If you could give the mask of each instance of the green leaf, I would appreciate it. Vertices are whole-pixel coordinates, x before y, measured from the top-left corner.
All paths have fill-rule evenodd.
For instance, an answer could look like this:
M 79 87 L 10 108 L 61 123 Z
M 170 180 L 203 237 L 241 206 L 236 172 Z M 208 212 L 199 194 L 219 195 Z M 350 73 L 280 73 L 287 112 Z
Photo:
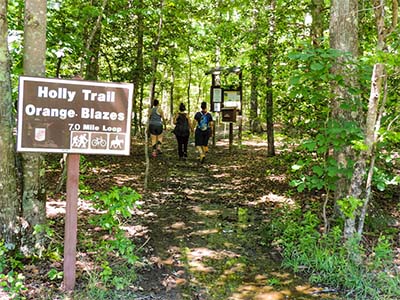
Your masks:
M 316 62 L 311 63 L 311 67 L 310 65 L 311 70 L 315 71 L 319 71 L 324 69 L 324 65 L 320 63 Z
M 303 192 L 305 189 L 305 184 L 303 183 L 301 184 L 297 187 L 297 191 L 299 192 Z
M 314 141 L 310 141 L 312 140 L 304 142 L 303 147 L 309 151 L 314 151 L 316 147 L 316 142 Z
M 301 79 L 301 76 L 294 76 L 290 78 L 290 85 L 298 85 Z
M 312 168 L 314 173 L 318 175 L 318 176 L 322 176 L 324 172 L 324 170 L 321 166 L 317 165 L 318 166 L 315 166 Z

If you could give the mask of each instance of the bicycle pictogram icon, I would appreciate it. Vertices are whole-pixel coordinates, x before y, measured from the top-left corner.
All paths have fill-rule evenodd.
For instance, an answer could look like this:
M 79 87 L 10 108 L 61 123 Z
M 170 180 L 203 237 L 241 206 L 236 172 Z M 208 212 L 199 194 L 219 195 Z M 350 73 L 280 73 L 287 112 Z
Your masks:
M 101 136 L 95 136 L 97 137 L 92 137 L 91 142 L 91 146 L 94 148 L 106 148 L 107 144 L 107 140 Z

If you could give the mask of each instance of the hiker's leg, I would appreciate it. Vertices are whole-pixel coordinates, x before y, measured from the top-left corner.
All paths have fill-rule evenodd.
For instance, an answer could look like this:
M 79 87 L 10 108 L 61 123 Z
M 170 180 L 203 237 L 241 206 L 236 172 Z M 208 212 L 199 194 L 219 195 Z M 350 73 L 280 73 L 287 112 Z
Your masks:
M 151 142 L 152 152 L 152 156 L 155 157 L 157 156 L 157 136 L 152 134 L 151 135 Z
M 177 137 L 178 141 L 178 152 L 179 158 L 182 158 L 183 156 L 183 137 L 179 136 Z
M 187 137 L 183 137 L 183 156 L 186 157 L 187 157 L 187 150 L 189 138 L 189 136 L 185 136 Z
M 151 145 L 153 149 L 156 149 L 157 143 L 157 136 L 152 134 L 151 135 Z
M 199 155 L 200 160 L 203 156 L 204 158 L 203 146 L 196 146 L 196 149 L 199 154 Z
M 162 152 L 161 149 L 163 137 L 162 133 L 158 135 L 157 138 L 157 150 L 160 154 Z

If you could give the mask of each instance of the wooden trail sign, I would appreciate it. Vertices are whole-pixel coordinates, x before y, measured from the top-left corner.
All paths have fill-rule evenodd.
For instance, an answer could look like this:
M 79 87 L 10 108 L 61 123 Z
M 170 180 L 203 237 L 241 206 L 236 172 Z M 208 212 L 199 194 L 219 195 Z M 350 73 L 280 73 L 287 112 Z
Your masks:
M 19 84 L 18 129 L 17 150 L 27 152 L 48 152 L 94 154 L 108 154 L 129 155 L 130 145 L 130 130 L 133 84 L 93 82 L 78 80 L 51 79 L 21 76 Z
M 130 130 L 133 88 L 133 84 L 92 82 L 79 80 L 52 79 L 20 76 L 19 85 L 18 119 L 17 140 L 17 151 L 24 152 L 44 152 L 67 153 L 67 189 L 65 224 L 64 251 L 64 289 L 69 292 L 74 289 L 76 278 L 77 211 L 79 179 L 79 170 L 80 154 L 106 154 L 129 155 L 130 151 Z

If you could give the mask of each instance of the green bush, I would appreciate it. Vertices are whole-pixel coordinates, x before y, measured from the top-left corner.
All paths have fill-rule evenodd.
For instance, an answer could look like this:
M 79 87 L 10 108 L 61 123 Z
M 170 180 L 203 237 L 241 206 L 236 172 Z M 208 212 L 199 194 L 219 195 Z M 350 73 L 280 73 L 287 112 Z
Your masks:
M 105 285 L 119 290 L 131 284 L 129 280 L 122 280 L 126 277 L 134 277 L 134 270 L 129 269 L 129 274 L 117 275 L 118 270 L 114 270 L 108 261 L 111 253 L 114 255 L 116 261 L 120 258 L 123 260 L 119 263 L 114 262 L 113 266 L 118 267 L 120 271 L 122 266 L 127 264 L 131 266 L 138 260 L 136 253 L 136 246 L 130 238 L 126 236 L 125 231 L 121 228 L 124 224 L 132 215 L 133 209 L 139 207 L 137 202 L 141 197 L 137 192 L 127 187 L 118 188 L 114 187 L 109 192 L 103 193 L 96 193 L 92 199 L 94 207 L 102 212 L 90 218 L 89 222 L 93 225 L 98 226 L 110 233 L 111 238 L 104 240 L 94 246 L 97 254 L 96 259 L 102 270 L 99 275 L 101 282 Z
M 315 214 L 308 212 L 301 214 L 298 209 L 287 213 L 282 218 L 277 218 L 265 229 L 265 236 L 272 240 L 273 245 L 280 248 L 283 258 L 282 265 L 297 272 L 306 273 L 313 284 L 323 284 L 341 290 L 353 299 L 370 299 L 374 300 L 389 299 L 398 299 L 400 295 L 400 276 L 395 271 L 393 264 L 393 254 L 388 237 L 381 236 L 369 253 L 363 247 L 359 240 L 355 239 L 344 241 L 342 237 L 342 228 L 335 226 L 325 235 L 318 230 L 321 226 L 319 219 Z

